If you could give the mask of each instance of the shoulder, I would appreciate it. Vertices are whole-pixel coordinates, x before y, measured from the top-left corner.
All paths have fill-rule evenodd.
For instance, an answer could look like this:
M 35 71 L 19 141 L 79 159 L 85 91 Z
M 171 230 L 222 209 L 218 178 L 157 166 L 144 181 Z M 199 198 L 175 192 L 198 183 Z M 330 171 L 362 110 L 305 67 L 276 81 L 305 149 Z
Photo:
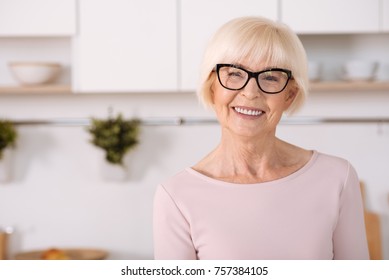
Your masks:
M 186 182 L 187 175 L 185 170 L 182 170 L 182 171 L 172 176 L 165 180 L 157 186 L 154 196 L 154 205 L 159 205 L 165 207 L 171 203 L 168 202 L 173 202 L 173 204 L 176 204 L 177 196 L 177 191 L 180 192 L 180 186 L 185 185 L 185 180 Z
M 350 168 L 351 164 L 347 159 L 337 156 L 324 153 L 320 152 L 316 152 L 317 156 L 317 161 L 319 165 L 324 166 L 328 168 L 335 169 L 339 169 L 343 171 L 346 169 Z
M 190 173 L 186 170 L 188 169 L 184 169 L 162 181 L 161 185 L 165 186 L 167 188 L 175 188 L 175 186 L 180 185 L 186 181 L 187 181 L 190 176 Z
M 185 217 L 189 217 L 192 210 L 190 209 L 196 209 L 203 202 L 204 198 L 209 196 L 210 187 L 209 183 L 194 172 L 192 172 L 190 168 L 187 168 L 168 178 L 158 185 L 155 193 L 154 200 L 156 205 L 163 205 L 159 208 L 165 208 L 167 204 L 174 205 L 173 208 L 177 208 Z
M 333 166 L 337 168 L 344 168 L 350 165 L 349 161 L 341 157 L 320 152 L 317 151 L 316 153 L 317 161 L 319 164 L 328 166 L 329 165 Z
M 182 170 L 174 175 L 164 180 L 159 186 L 159 188 L 163 188 L 169 195 L 173 196 L 182 195 L 182 193 L 190 193 L 193 189 L 197 188 L 203 184 L 205 183 L 201 182 L 191 171 L 190 173 L 190 168 L 185 168 L 187 169 Z
M 322 174 L 322 176 L 329 176 L 340 179 L 340 180 L 344 181 L 348 180 L 349 176 L 356 177 L 356 172 L 354 168 L 351 163 L 347 160 L 343 158 L 336 156 L 319 152 L 315 152 L 315 162 L 313 170 L 319 174 Z

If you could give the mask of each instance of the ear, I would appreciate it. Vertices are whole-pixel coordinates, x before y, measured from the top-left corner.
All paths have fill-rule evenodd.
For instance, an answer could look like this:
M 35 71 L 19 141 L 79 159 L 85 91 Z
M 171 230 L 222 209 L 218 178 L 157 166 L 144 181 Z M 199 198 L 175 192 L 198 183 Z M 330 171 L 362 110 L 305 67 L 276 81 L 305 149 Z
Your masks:
M 298 87 L 294 86 L 290 88 L 290 89 L 285 96 L 285 106 L 284 110 L 287 110 L 291 105 L 295 99 L 296 97 L 299 93 Z
M 215 84 L 213 81 L 210 88 L 210 94 L 212 105 L 213 106 L 215 102 L 214 101 L 214 90 Z

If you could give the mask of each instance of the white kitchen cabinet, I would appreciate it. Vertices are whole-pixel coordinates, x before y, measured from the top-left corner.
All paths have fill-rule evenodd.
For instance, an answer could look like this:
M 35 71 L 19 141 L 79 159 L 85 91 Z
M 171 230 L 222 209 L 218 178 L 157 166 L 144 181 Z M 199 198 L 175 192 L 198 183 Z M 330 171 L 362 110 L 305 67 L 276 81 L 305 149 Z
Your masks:
M 76 30 L 76 0 L 0 0 L 0 37 L 33 36 L 71 36 L 75 34 Z
M 74 39 L 73 50 L 74 57 L 73 64 L 73 91 L 78 92 L 150 92 L 177 91 L 177 11 L 176 0 L 79 0 L 79 31 Z
M 347 33 L 366 33 L 379 32 L 380 28 L 380 0 L 319 0 L 315 1 L 309 0 L 281 0 L 281 20 L 290 26 L 296 32 L 302 34 Z
M 264 16 L 276 20 L 278 13 L 278 1 L 258 0 L 242 0 L 238 1 L 234 0 L 180 0 L 180 22 L 181 26 L 180 33 L 180 45 L 181 47 L 180 60 L 181 79 L 180 86 L 181 91 L 193 91 L 197 87 L 199 76 L 199 68 L 204 50 L 207 42 L 216 30 L 224 23 L 236 17 L 245 16 Z
M 389 32 L 389 0 L 382 0 L 382 10 L 381 14 L 382 20 L 382 31 L 387 32 Z

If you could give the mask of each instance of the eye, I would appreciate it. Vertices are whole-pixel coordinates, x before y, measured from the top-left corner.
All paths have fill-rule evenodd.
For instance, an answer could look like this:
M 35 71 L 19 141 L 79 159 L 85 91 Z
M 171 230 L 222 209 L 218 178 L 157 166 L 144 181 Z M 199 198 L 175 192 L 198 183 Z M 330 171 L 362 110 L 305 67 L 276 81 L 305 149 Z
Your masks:
M 236 70 L 231 70 L 228 72 L 228 76 L 231 77 L 235 77 L 239 78 L 244 76 L 243 75 L 242 71 Z
M 277 81 L 280 79 L 278 77 L 270 75 L 268 75 L 264 78 L 268 81 Z
M 282 81 L 287 78 L 285 75 L 285 73 L 277 71 L 267 71 L 269 72 L 265 72 L 260 75 L 260 79 L 263 81 L 270 82 L 278 82 Z
M 262 76 L 261 74 L 261 78 L 262 80 L 272 82 L 270 81 L 278 82 L 279 80 L 279 79 L 278 75 L 273 74 L 275 73 L 270 72 L 266 72 L 265 74 L 264 72 Z

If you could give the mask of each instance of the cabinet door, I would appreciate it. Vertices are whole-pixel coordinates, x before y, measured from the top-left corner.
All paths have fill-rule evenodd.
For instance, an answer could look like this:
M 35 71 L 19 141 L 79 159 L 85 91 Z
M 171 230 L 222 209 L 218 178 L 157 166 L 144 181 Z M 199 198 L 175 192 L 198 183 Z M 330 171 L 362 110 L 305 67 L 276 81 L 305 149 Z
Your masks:
M 281 0 L 281 20 L 287 24 L 298 33 L 302 34 L 317 33 L 355 33 L 378 32 L 380 28 L 379 16 L 380 12 L 379 5 L 380 0 L 319 0 L 315 1 L 309 0 Z
M 389 32 L 389 0 L 382 0 L 383 2 L 381 17 L 382 17 L 382 31 L 387 32 Z
M 80 0 L 79 9 L 79 31 L 74 41 L 73 90 L 77 92 L 103 92 L 168 91 L 177 90 L 177 15 L 176 0 Z
M 0 0 L 0 36 L 70 36 L 75 34 L 76 26 L 76 0 Z
M 277 1 L 259 0 L 242 0 L 238 1 L 234 0 L 180 0 L 180 18 L 181 26 L 180 39 L 181 51 L 180 55 L 181 75 L 180 89 L 184 91 L 192 91 L 196 89 L 199 77 L 199 68 L 204 50 L 207 42 L 216 30 L 223 24 L 236 17 L 245 16 L 264 16 L 276 20 L 278 8 Z

